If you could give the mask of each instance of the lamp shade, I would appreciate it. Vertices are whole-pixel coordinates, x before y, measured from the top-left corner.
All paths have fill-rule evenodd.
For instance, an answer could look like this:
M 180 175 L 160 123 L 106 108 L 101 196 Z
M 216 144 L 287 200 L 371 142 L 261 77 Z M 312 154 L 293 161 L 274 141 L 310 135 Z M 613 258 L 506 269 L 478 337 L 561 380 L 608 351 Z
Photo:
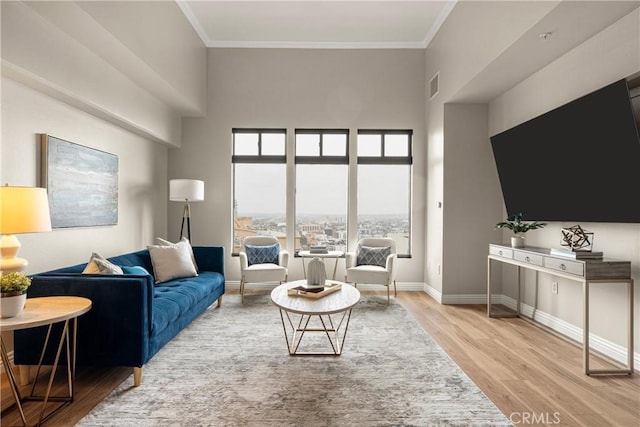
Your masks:
M 51 231 L 51 224 L 49 207 L 46 189 L 42 188 L 26 187 L 18 187 L 2 186 L 0 189 L 0 234 L 5 235 Z
M 184 179 L 172 179 L 170 182 L 170 201 L 183 201 L 191 202 L 204 200 L 204 181 L 200 180 Z

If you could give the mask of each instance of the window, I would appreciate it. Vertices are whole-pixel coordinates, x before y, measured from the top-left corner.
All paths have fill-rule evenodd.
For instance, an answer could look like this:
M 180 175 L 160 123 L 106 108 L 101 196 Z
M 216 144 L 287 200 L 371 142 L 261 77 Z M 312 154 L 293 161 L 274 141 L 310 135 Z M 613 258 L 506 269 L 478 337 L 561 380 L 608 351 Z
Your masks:
M 282 246 L 286 246 L 286 129 L 233 129 L 233 155 L 232 159 L 233 167 L 233 252 L 238 253 L 244 237 L 255 235 L 272 235 L 278 237 Z
M 357 139 L 358 165 L 357 206 L 358 239 L 365 237 L 390 237 L 395 240 L 398 256 L 411 256 L 411 188 L 412 160 L 412 130 L 359 130 Z
M 348 156 L 348 130 L 312 130 L 304 129 L 295 131 L 296 193 L 296 234 L 295 251 L 307 249 L 311 246 L 323 245 L 335 250 L 346 251 L 347 233 Z

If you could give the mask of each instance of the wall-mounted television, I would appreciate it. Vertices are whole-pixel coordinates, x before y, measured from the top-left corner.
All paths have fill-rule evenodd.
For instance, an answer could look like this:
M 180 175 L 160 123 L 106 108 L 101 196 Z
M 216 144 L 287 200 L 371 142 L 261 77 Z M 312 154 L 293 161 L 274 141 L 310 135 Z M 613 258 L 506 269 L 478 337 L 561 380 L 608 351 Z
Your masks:
M 542 221 L 640 223 L 640 149 L 639 126 L 634 117 L 627 81 L 623 79 L 494 136 L 490 138 L 506 208 L 508 215 L 522 213 L 524 219 Z

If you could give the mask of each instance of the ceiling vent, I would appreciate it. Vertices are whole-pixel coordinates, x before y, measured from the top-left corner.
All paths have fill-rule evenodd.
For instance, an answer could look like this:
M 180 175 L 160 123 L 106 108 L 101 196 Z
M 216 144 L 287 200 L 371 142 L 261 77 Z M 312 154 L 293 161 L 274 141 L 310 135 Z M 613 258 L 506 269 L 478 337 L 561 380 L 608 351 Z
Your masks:
M 430 101 L 438 94 L 439 90 L 439 72 L 437 72 L 432 78 L 429 83 L 429 99 Z

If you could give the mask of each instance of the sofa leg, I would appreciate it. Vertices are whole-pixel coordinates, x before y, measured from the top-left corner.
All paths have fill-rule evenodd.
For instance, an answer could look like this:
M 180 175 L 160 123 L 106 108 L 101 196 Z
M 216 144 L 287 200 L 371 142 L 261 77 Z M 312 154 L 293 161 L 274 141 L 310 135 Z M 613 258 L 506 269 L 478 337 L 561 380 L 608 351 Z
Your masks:
M 220 296 L 217 300 L 217 307 L 220 307 L 222 303 L 222 296 Z
M 142 381 L 143 367 L 133 367 L 134 382 L 134 386 L 137 387 L 141 385 Z

